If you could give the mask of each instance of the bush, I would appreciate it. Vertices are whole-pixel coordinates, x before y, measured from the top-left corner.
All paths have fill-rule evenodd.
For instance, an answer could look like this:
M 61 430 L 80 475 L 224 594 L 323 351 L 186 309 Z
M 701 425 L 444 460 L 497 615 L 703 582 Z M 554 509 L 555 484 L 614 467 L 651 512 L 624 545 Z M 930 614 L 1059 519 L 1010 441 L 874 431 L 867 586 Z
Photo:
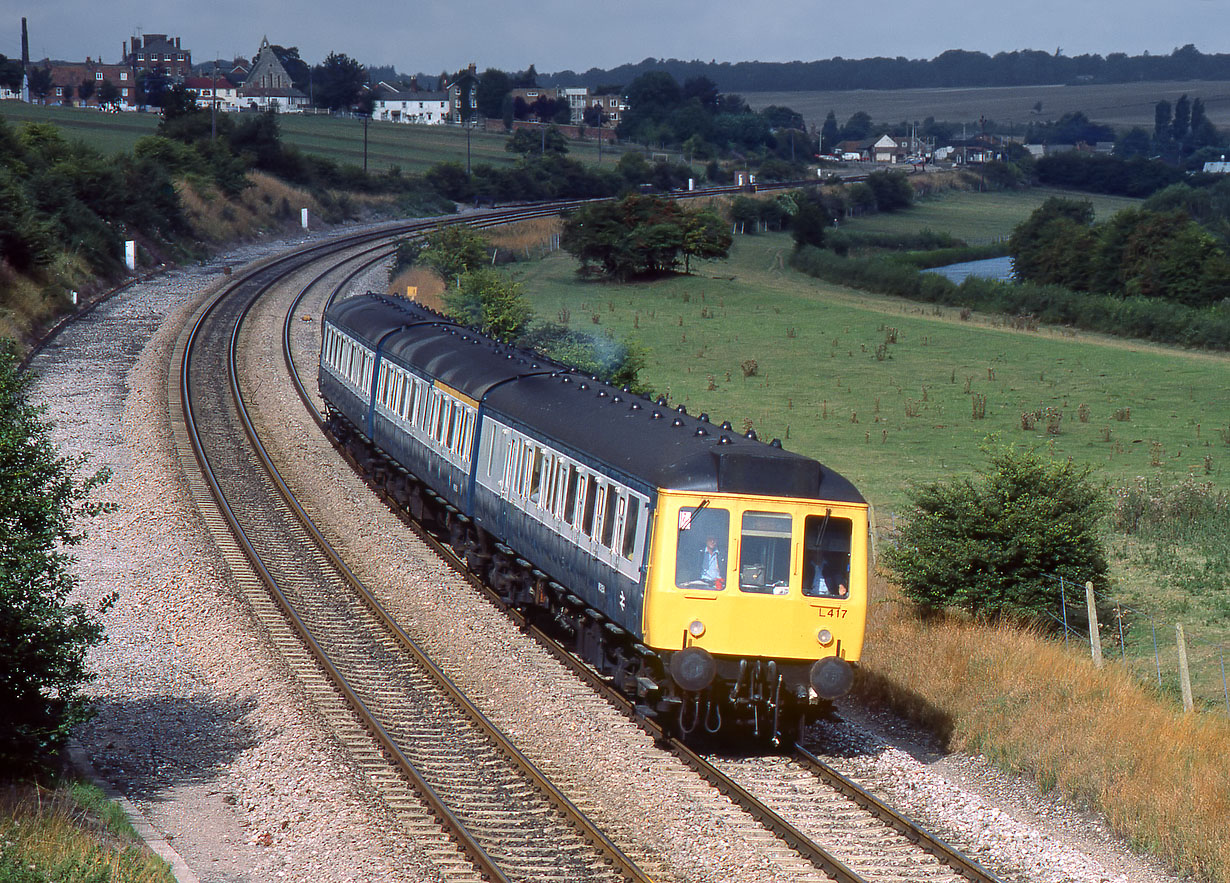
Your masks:
M 101 625 L 83 605 L 67 602 L 76 580 L 70 569 L 72 558 L 65 550 L 84 538 L 74 529 L 78 519 L 107 510 L 108 506 L 87 501 L 92 490 L 108 479 L 105 469 L 83 479 L 78 476 L 84 459 L 60 457 L 49 436 L 50 426 L 42 417 L 42 410 L 26 401 L 29 376 L 18 374 L 12 341 L 0 342 L 0 636 L 0 770 L 23 774 L 47 766 L 52 755 L 61 748 L 74 725 L 88 717 L 89 708 L 80 688 L 93 677 L 86 667 L 86 651 L 104 639 Z
M 955 607 L 979 616 L 1040 615 L 1060 608 L 1059 578 L 1103 586 L 1108 568 L 1097 527 L 1107 507 L 1103 496 L 1089 479 L 1089 469 L 1042 458 L 1036 451 L 989 444 L 983 447 L 990 463 L 977 480 L 967 478 L 933 483 L 910 490 L 911 507 L 894 546 L 887 549 L 884 561 L 905 595 L 927 610 Z

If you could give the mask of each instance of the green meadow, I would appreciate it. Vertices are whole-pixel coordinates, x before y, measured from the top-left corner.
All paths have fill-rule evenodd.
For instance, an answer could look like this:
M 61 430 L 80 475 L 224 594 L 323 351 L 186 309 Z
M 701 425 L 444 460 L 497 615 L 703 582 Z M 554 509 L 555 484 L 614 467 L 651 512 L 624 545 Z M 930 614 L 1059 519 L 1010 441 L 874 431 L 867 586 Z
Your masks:
M 464 129 L 442 126 L 423 126 L 371 121 L 365 134 L 368 171 L 383 172 L 397 165 L 405 174 L 424 172 L 436 163 L 446 161 L 467 162 L 467 138 Z M 36 106 L 8 100 L 0 104 L 0 113 L 11 125 L 23 122 L 51 122 L 62 128 L 68 137 L 82 139 L 105 153 L 130 152 L 139 138 L 155 133 L 160 116 L 155 113 L 107 113 L 89 109 Z M 283 141 L 308 153 L 328 157 L 342 164 L 363 167 L 365 146 L 364 123 L 359 119 L 345 119 L 323 115 L 283 114 L 277 117 Z M 508 138 L 505 134 L 472 130 L 468 147 L 471 164 L 511 165 L 518 157 L 503 148 Z M 604 146 L 600 158 L 596 140 L 578 140 L 570 143 L 570 156 L 586 163 L 614 164 L 623 149 Z M 226 116 L 237 122 L 244 116 L 231 114 Z
M 648 353 L 642 381 L 694 414 L 702 412 L 807 454 L 852 478 L 886 518 L 905 503 L 907 485 L 970 471 L 982 464 L 981 444 L 991 434 L 1011 443 L 1043 446 L 1055 455 L 1095 467 L 1099 477 L 1119 485 L 1146 474 L 1174 483 L 1191 474 L 1225 488 L 1230 481 L 1230 358 L 1054 329 L 1016 330 L 1001 317 L 982 316 L 844 289 L 803 276 L 788 268 L 791 239 L 779 233 L 737 237 L 730 259 L 696 266 L 692 275 L 632 284 L 579 281 L 572 258 L 562 253 L 518 267 L 538 316 L 638 343 Z M 941 199 L 967 215 L 980 194 L 956 194 Z M 996 228 L 1008 213 L 999 199 L 987 207 L 986 228 Z M 1018 221 L 1043 196 L 1015 202 Z M 925 206 L 900 215 L 904 219 L 929 211 Z

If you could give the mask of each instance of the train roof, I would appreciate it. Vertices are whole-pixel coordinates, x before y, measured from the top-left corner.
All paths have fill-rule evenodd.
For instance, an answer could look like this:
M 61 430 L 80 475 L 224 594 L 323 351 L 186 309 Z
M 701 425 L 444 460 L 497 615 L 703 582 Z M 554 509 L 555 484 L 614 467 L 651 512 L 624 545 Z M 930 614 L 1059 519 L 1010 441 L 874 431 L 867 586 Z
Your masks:
M 325 318 L 371 346 L 528 428 L 545 439 L 587 454 L 612 468 L 655 487 L 699 492 L 781 496 L 861 503 L 866 501 L 848 480 L 810 458 L 737 433 L 727 423 L 720 426 L 687 414 L 683 406 L 672 408 L 660 397 L 657 402 L 618 388 L 533 353 L 496 342 L 406 299 L 368 294 L 341 300 L 330 308 Z

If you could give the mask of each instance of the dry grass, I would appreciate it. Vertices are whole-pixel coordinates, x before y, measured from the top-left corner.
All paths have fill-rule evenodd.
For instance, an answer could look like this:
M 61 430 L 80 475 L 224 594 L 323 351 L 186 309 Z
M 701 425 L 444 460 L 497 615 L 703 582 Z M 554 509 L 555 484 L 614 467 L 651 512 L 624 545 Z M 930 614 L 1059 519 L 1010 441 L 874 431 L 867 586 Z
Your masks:
M 245 190 L 237 199 L 228 199 L 214 189 L 198 190 L 192 183 L 180 182 L 178 190 L 185 214 L 197 237 L 203 241 L 219 244 L 249 237 L 260 231 L 289 229 L 300 225 L 300 209 L 307 208 L 311 218 L 319 219 L 324 215 L 321 205 L 307 192 L 290 186 L 277 179 L 259 172 L 250 172 L 248 176 L 253 185 Z
M 417 291 L 414 299 L 428 308 L 443 311 L 443 300 L 444 284 L 435 273 L 424 267 L 412 267 L 396 275 L 390 282 L 387 291 L 391 294 L 406 296 L 408 287 L 416 287 Z
M 69 789 L 51 791 L 29 786 L 12 786 L 0 798 L 0 879 L 91 880 L 104 879 L 121 883 L 164 883 L 174 880 L 168 865 L 130 836 L 84 808 Z
M 493 246 L 518 253 L 537 252 L 550 247 L 553 240 L 562 230 L 562 221 L 556 217 L 533 219 L 495 228 L 484 233 Z
M 1230 723 L 1220 716 L 1183 714 L 1169 698 L 1157 694 L 1111 663 L 1097 670 L 1089 659 L 1019 627 L 978 625 L 956 617 L 922 621 L 882 582 L 873 594 L 881 600 L 872 609 L 859 689 L 865 698 L 891 706 L 938 732 L 955 749 L 986 755 L 1002 767 L 1034 777 L 1044 791 L 1053 788 L 1102 813 L 1119 834 L 1185 872 L 1213 881 L 1230 881 L 1230 783 L 1225 774 L 1225 758 L 1230 755 Z

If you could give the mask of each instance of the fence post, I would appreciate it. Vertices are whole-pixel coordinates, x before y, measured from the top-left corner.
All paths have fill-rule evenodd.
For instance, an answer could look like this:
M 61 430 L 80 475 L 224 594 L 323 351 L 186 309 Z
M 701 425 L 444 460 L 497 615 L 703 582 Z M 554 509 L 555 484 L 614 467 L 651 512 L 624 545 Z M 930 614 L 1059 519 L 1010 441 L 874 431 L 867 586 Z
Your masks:
M 1160 654 L 1157 641 L 1157 636 L 1156 621 L 1150 618 L 1152 631 L 1153 647 L 1155 654 L 1155 665 L 1159 689 L 1162 685 L 1162 675 L 1160 667 Z
M 1061 594 L 1061 611 L 1064 630 L 1065 650 L 1068 646 L 1069 632 L 1068 626 L 1066 607 L 1066 600 L 1064 588 L 1064 581 L 1061 575 L 1059 579 Z
M 1103 661 L 1100 643 L 1100 632 L 1097 617 L 1094 589 L 1092 581 L 1087 581 L 1085 585 L 1087 607 L 1090 630 L 1090 637 L 1092 657 L 1095 667 L 1102 668 Z
M 1176 628 L 1179 663 L 1180 684 L 1185 712 L 1190 712 L 1194 709 L 1184 630 L 1182 623 L 1177 623 Z

